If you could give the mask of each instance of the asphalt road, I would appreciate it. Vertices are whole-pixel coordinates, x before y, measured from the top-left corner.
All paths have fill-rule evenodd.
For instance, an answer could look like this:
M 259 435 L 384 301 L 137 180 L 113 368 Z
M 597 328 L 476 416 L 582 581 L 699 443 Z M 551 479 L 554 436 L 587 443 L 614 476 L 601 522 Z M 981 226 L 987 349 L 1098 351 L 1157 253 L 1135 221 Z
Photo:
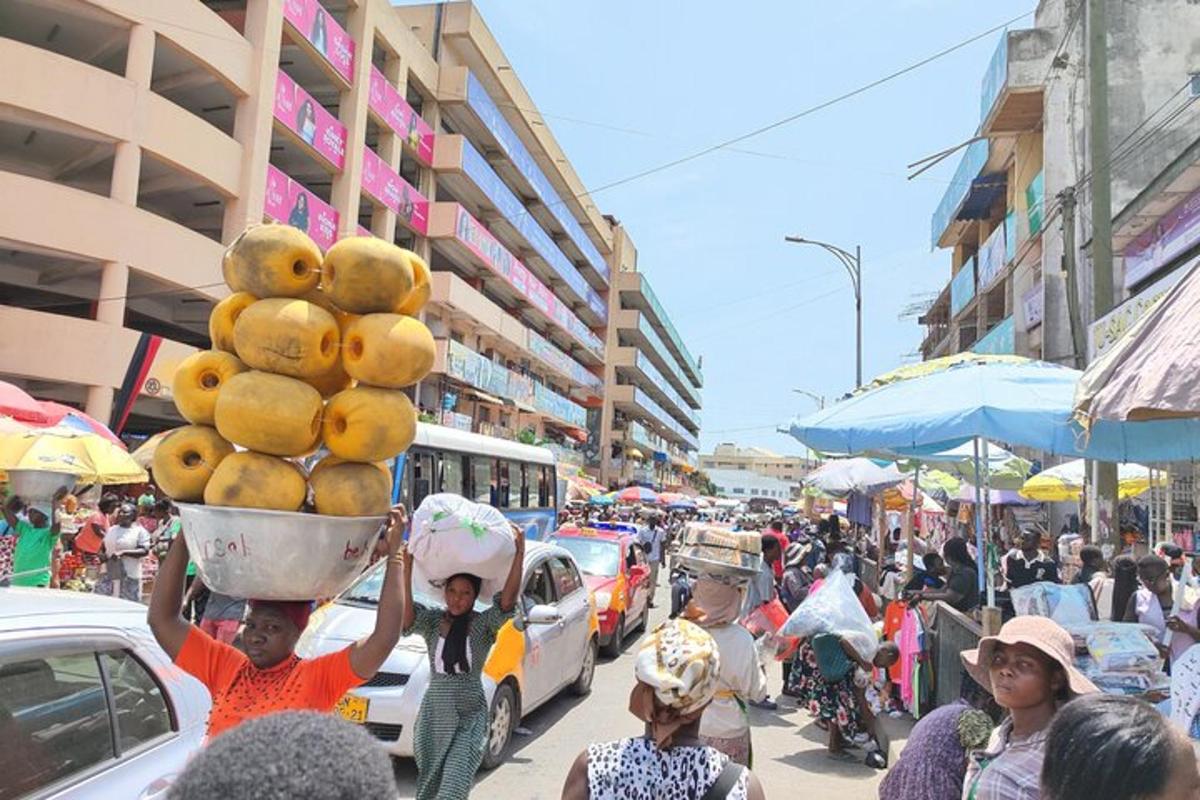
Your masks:
M 643 726 L 627 710 L 628 696 L 633 684 L 633 656 L 641 631 L 629 636 L 623 656 L 598 663 L 591 695 L 580 699 L 565 693 L 524 718 L 521 724 L 531 732 L 514 738 L 508 761 L 493 771 L 481 772 L 471 796 L 481 798 L 518 798 L 530 800 L 558 800 L 570 764 L 589 743 L 639 735 Z M 809 716 L 788 703 L 775 712 L 753 711 L 754 769 L 770 798 L 783 798 L 816 791 L 816 797 L 835 797 L 839 800 L 876 800 L 881 773 L 862 765 L 832 762 L 824 755 L 825 734 L 811 724 Z M 412 760 L 397 760 L 396 771 L 401 798 L 415 796 L 416 769 Z M 659 607 L 652 612 L 651 625 L 667 616 L 670 596 L 662 585 L 658 593 Z M 770 677 L 773 694 L 777 695 L 782 676 L 778 665 L 772 664 Z

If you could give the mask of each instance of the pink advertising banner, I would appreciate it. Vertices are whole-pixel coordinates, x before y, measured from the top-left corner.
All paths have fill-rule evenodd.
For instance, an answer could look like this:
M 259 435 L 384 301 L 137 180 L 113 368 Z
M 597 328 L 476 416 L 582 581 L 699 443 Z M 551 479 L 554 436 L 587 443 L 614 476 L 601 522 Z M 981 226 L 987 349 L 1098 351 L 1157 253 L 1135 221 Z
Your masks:
M 478 258 L 503 277 L 535 307 L 596 354 L 603 354 L 603 344 L 597 336 L 585 326 L 566 305 L 501 244 L 495 239 L 489 231 L 461 206 L 456 206 L 456 238 Z
M 273 165 L 267 164 L 267 186 L 264 213 L 269 219 L 291 225 L 305 231 L 319 247 L 326 250 L 337 240 L 338 214 L 335 209 L 310 192 Z
M 284 72 L 280 70 L 277 75 L 274 110 L 274 117 L 311 147 L 333 166 L 340 170 L 344 167 L 347 130 L 339 121 Z
M 419 234 L 426 235 L 428 230 L 429 201 L 398 174 L 370 148 L 364 145 L 363 155 L 362 188 L 372 197 L 396 213 L 400 222 Z
M 1128 288 L 1142 281 L 1200 242 L 1200 192 L 1196 192 L 1185 199 L 1125 248 L 1125 287 Z
M 428 166 L 432 163 L 434 140 L 434 130 L 415 111 L 400 93 L 377 68 L 373 67 L 370 74 L 369 97 L 369 107 L 397 134 L 401 136 L 413 151 L 419 161 Z
M 284 17 L 301 37 L 306 39 L 348 83 L 352 81 L 355 45 L 353 39 L 323 7 L 315 0 L 284 0 Z

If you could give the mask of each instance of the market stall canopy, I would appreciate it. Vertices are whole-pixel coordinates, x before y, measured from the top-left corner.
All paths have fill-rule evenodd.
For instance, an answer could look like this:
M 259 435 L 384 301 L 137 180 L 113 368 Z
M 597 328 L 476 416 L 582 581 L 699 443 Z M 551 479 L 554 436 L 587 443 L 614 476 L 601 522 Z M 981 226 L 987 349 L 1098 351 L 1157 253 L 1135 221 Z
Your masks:
M 612 493 L 607 494 L 600 494 L 590 497 L 587 502 L 591 505 L 602 506 L 610 506 L 615 504 L 616 502 L 615 498 Z
M 881 467 L 868 458 L 857 457 L 855 458 L 829 460 L 804 478 L 803 483 L 825 494 L 836 497 L 843 497 L 853 492 L 865 494 L 874 494 L 899 483 L 905 478 L 895 466 Z
M 1019 490 L 999 489 L 992 488 L 988 494 L 990 505 L 994 506 L 1001 505 L 1035 505 L 1038 501 L 1032 500 L 1022 496 Z M 976 487 L 971 483 L 964 481 L 955 499 L 962 503 L 974 504 L 977 498 Z M 981 498 L 984 494 L 980 488 L 978 496 Z
M 0 415 L 10 417 L 20 422 L 40 424 L 50 424 L 50 417 L 43 407 L 31 396 L 23 390 L 8 382 L 0 381 Z
M 1084 459 L 1076 459 L 1048 469 L 1030 478 L 1019 491 L 1021 495 L 1029 499 L 1045 502 L 1078 501 L 1083 493 L 1086 468 Z M 1151 477 L 1149 468 L 1136 464 L 1123 464 L 1118 466 L 1118 496 L 1123 500 L 1138 496 L 1151 488 Z
M 1104 461 L 1182 462 L 1200 457 L 1200 419 L 1179 419 L 1132 422 L 1097 421 L 1087 433 L 1072 417 L 1072 401 L 1081 372 L 1059 365 L 1012 356 L 999 360 L 981 356 L 967 357 L 941 369 L 913 377 L 897 379 L 792 422 L 790 432 L 799 441 L 822 452 L 886 452 L 898 457 L 929 455 L 951 449 L 978 437 L 1042 450 L 1052 454 L 1088 457 Z
M 900 484 L 883 492 L 884 508 L 889 511 L 906 511 L 912 506 L 914 486 L 912 480 L 907 480 Z M 944 514 L 946 509 L 924 491 L 917 490 L 920 500 L 918 507 L 918 511 L 927 513 Z
M 1200 372 L 1200 265 L 1197 265 L 1154 304 L 1110 349 L 1091 364 L 1081 377 L 1074 397 L 1073 408 L 1080 423 L 1089 428 L 1102 420 L 1119 421 L 1149 420 L 1200 416 L 1200 383 L 1195 379 Z
M 644 487 L 632 486 L 621 490 L 615 493 L 615 499 L 619 502 L 627 504 L 656 504 L 659 500 L 659 495 L 655 492 Z
M 154 434 L 147 439 L 132 452 L 131 456 L 138 465 L 145 469 L 149 469 L 152 464 L 156 450 L 159 445 L 173 429 Z
M 95 419 L 81 410 L 53 401 L 38 401 L 50 420 L 50 424 L 76 429 L 84 432 L 95 433 L 109 440 L 123 449 L 127 449 L 123 441 L 104 424 Z
M 985 460 L 982 446 L 977 450 L 974 442 L 969 442 L 944 451 L 902 461 L 898 464 L 902 470 L 911 471 L 916 464 L 933 467 L 950 474 L 961 480 L 975 481 L 975 460 L 978 452 L 980 471 L 987 470 L 990 488 L 1018 490 L 1023 486 L 1031 468 L 1030 462 L 989 441 Z M 948 492 L 957 492 L 957 484 L 953 490 L 947 489 Z
M 122 484 L 147 482 L 147 472 L 123 449 L 100 435 L 62 426 L 46 428 L 34 428 L 25 433 L 17 433 L 0 436 L 0 470 L 24 469 L 50 471 L 78 476 L 79 481 L 103 484 Z
M 697 503 L 689 498 L 683 497 L 683 498 L 673 501 L 667 505 L 668 510 L 675 511 L 682 511 L 695 510 L 697 507 Z

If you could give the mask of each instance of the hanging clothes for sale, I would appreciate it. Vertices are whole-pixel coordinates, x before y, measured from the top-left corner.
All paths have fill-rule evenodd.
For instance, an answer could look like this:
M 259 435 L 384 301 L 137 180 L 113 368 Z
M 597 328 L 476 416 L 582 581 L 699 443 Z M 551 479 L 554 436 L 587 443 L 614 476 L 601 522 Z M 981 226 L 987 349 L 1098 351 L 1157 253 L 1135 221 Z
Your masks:
M 905 616 L 909 610 L 908 605 L 901 601 L 893 601 L 887 605 L 885 610 L 882 633 L 885 640 L 899 645 L 898 636 L 901 630 Z M 889 680 L 899 687 L 901 679 L 901 666 L 902 658 L 888 669 Z

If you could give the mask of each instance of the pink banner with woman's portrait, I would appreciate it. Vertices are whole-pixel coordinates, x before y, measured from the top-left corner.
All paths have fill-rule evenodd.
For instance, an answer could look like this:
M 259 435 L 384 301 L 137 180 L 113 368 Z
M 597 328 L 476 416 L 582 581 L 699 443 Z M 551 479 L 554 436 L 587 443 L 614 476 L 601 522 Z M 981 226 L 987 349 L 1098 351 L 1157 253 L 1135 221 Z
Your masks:
M 361 182 L 362 188 L 373 198 L 396 213 L 399 221 L 413 231 L 422 235 L 427 235 L 429 220 L 429 201 L 390 167 L 387 163 L 368 147 L 364 145 L 362 177 Z
M 284 0 L 284 18 L 298 34 L 308 41 L 347 82 L 352 82 L 355 45 L 353 39 L 323 7 L 315 0 Z
M 274 110 L 274 117 L 311 147 L 339 171 L 344 167 L 347 130 L 339 121 L 284 72 L 280 70 L 277 75 Z
M 372 67 L 370 75 L 369 96 L 369 108 L 373 111 L 397 134 L 401 136 L 422 163 L 427 166 L 432 163 L 434 140 L 433 128 L 421 118 L 400 93 L 377 68 Z
M 264 215 L 274 221 L 289 224 L 306 232 L 320 248 L 326 250 L 336 241 L 339 215 L 336 210 L 273 165 L 268 164 Z

